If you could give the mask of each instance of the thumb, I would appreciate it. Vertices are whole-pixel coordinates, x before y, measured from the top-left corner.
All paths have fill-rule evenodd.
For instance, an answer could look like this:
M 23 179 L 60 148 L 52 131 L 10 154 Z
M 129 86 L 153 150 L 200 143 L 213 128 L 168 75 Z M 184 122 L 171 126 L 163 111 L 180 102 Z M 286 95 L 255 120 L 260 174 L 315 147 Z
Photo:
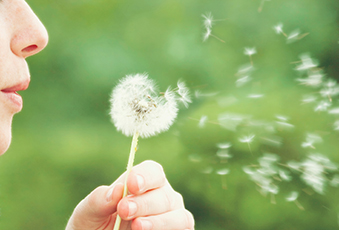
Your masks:
M 78 204 L 73 213 L 67 225 L 66 230 L 77 230 L 96 229 L 100 227 L 104 224 L 110 221 L 112 215 L 116 212 L 118 203 L 122 197 L 124 186 L 122 183 L 118 182 L 110 186 L 101 186 L 97 188 Z

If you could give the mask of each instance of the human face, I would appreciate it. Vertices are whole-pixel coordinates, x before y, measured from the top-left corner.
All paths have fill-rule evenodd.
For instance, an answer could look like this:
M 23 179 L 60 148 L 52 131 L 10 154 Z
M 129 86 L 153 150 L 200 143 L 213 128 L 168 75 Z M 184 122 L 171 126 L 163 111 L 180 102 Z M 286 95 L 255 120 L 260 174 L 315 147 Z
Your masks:
M 11 140 L 11 127 L 13 115 L 21 111 L 23 104 L 21 96 L 16 92 L 27 89 L 30 81 L 30 76 L 28 66 L 25 59 L 30 56 L 39 52 L 47 45 L 48 37 L 47 31 L 35 14 L 24 0 L 0 0 L 0 155 L 4 153 L 8 148 Z

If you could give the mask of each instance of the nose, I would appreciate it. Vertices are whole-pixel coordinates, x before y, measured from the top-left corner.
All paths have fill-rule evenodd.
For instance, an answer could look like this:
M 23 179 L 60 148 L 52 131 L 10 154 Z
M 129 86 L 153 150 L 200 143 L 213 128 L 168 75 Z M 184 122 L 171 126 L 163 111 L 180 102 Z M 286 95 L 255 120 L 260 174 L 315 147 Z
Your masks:
M 14 54 L 20 57 L 26 58 L 39 52 L 45 48 L 48 42 L 48 34 L 46 29 L 41 22 L 28 5 L 25 1 L 20 1 L 21 4 L 17 4 L 15 11 L 15 18 L 12 25 L 13 31 L 11 42 L 11 49 Z

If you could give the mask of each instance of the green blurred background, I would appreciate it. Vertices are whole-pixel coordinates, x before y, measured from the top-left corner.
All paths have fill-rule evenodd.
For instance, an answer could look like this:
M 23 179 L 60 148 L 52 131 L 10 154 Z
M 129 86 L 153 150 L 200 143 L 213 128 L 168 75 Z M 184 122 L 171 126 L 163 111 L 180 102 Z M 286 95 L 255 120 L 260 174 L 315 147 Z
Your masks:
M 28 2 L 47 28 L 50 38 L 49 44 L 43 52 L 28 59 L 32 77 L 29 89 L 22 93 L 24 100 L 24 110 L 14 118 L 12 144 L 8 152 L 0 158 L 0 228 L 14 230 L 63 229 L 76 204 L 99 185 L 111 183 L 125 170 L 131 139 L 116 131 L 108 116 L 110 94 L 119 79 L 127 74 L 147 72 L 164 91 L 168 85 L 174 86 L 178 79 L 183 79 L 192 90 L 199 90 L 204 93 L 219 92 L 216 96 L 196 98 L 192 92 L 193 102 L 189 108 L 180 111 L 177 121 L 167 132 L 151 138 L 140 140 L 135 164 L 151 158 L 162 164 L 172 186 L 184 196 L 186 206 L 195 216 L 197 230 L 242 229 L 260 230 L 325 229 L 338 229 L 339 198 L 338 189 L 328 187 L 324 195 L 301 193 L 299 201 L 306 211 L 299 210 L 295 204 L 285 202 L 283 193 L 276 195 L 276 205 L 258 192 L 255 185 L 242 170 L 243 165 L 255 164 L 264 151 L 270 151 L 279 155 L 284 162 L 294 159 L 304 159 L 309 152 L 300 146 L 307 132 L 321 132 L 324 142 L 317 147 L 316 151 L 339 163 L 338 146 L 339 133 L 333 131 L 334 116 L 314 111 L 313 106 L 300 104 L 302 96 L 315 90 L 299 85 L 296 80 L 299 76 L 291 63 L 299 60 L 299 55 L 308 52 L 317 59 L 328 77 L 338 80 L 339 69 L 338 28 L 339 2 L 335 0 L 229 0 L 155 0 L 148 1 L 66 0 L 53 1 L 30 0 Z M 208 124 L 200 129 L 196 120 L 205 115 L 217 122 L 218 115 L 225 112 L 232 112 L 250 115 L 259 120 L 274 120 L 277 114 L 287 115 L 295 126 L 293 130 L 281 131 L 282 145 L 278 148 L 267 148 L 257 141 L 251 142 L 252 154 L 248 151 L 248 146 L 237 142 L 240 133 L 224 129 L 218 125 Z M 253 56 L 255 70 L 252 81 L 242 87 L 236 87 L 236 74 L 240 66 L 249 63 L 249 58 L 243 54 L 245 47 L 256 47 L 258 53 Z M 275 33 L 272 26 L 283 22 L 286 33 L 298 28 L 308 36 L 288 45 L 284 37 Z M 204 31 L 202 14 L 212 12 L 215 19 L 225 19 L 214 23 L 212 33 L 225 41 L 224 44 L 211 36 L 206 42 L 202 41 Z M 227 141 L 234 143 L 231 149 L 233 157 L 226 163 L 220 163 L 215 156 L 217 149 L 216 144 Z M 221 176 L 216 174 L 215 169 L 228 167 L 231 171 L 227 177 L 227 189 L 223 188 Z M 286 191 L 293 188 L 301 191 L 307 186 L 299 180 L 295 179 L 285 185 Z M 248 99 L 248 93 L 262 93 L 265 97 L 258 99 Z M 220 106 L 220 100 L 229 103 L 230 98 L 237 98 L 227 106 Z M 212 169 L 212 173 L 201 173 L 206 168 Z M 333 98 L 333 105 L 338 104 L 338 98 Z M 261 13 L 257 9 L 264 3 Z M 190 160 L 193 156 L 202 161 Z

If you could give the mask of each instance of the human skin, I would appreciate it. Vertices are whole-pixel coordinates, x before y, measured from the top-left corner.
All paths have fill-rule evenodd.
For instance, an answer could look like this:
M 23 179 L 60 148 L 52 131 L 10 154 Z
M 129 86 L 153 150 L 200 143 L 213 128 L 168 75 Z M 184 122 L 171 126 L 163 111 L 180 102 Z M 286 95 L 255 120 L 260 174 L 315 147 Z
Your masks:
M 123 220 L 119 230 L 157 230 L 168 229 L 177 230 L 194 229 L 194 220 L 192 214 L 185 209 L 183 200 L 180 194 L 175 192 L 167 180 L 161 165 L 152 161 L 146 161 L 133 168 L 127 179 L 127 186 L 130 194 L 122 200 L 123 186 L 125 180 L 125 172 L 111 186 L 101 186 L 97 188 L 78 204 L 68 222 L 66 230 L 113 230 L 115 219 L 118 213 Z M 24 0 L 0 0 L 0 156 L 8 149 L 11 139 L 11 125 L 14 114 L 20 112 L 23 105 L 22 98 L 16 91 L 28 89 L 30 76 L 26 58 L 40 52 L 48 44 L 48 35 L 46 29 Z

